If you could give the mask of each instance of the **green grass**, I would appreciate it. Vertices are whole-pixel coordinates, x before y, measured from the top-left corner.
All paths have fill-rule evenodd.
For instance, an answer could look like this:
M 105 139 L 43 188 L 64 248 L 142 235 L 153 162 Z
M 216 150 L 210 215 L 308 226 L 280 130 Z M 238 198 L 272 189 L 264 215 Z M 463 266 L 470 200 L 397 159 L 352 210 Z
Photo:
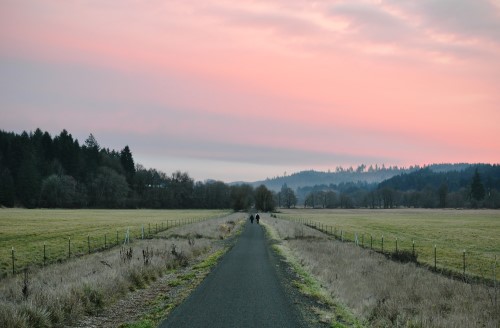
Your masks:
M 152 234 L 159 230 L 186 222 L 223 216 L 229 213 L 228 211 L 216 210 L 50 210 L 0 209 L 0 277 L 12 273 L 12 247 L 14 247 L 16 272 L 31 264 L 43 265 L 44 247 L 46 251 L 47 263 L 68 259 L 69 241 L 71 245 L 71 256 L 88 253 L 89 239 L 91 252 L 104 248 L 105 244 L 109 247 L 123 242 L 126 231 L 130 228 L 130 238 L 141 238 L 143 225 L 145 235 Z
M 144 319 L 137 322 L 126 324 L 121 325 L 118 327 L 123 328 L 152 328 L 156 327 L 156 325 L 153 321 L 146 319 Z
M 463 251 L 466 250 L 466 274 L 491 279 L 493 275 L 493 267 L 496 255 L 500 261 L 500 211 L 492 210 L 436 210 L 414 209 L 372 210 L 325 210 L 300 209 L 296 210 L 283 210 L 279 217 L 295 220 L 309 220 L 318 224 L 323 224 L 329 232 L 334 229 L 338 237 L 343 230 L 344 239 L 353 241 L 357 233 L 359 245 L 364 241 L 364 247 L 370 247 L 370 238 L 373 238 L 373 249 L 382 250 L 382 235 L 384 239 L 384 252 L 394 252 L 397 238 L 398 250 L 405 250 L 412 251 L 412 245 L 415 240 L 415 250 L 418 255 L 418 262 L 434 267 L 434 246 L 436 246 L 437 260 L 437 268 L 450 270 L 459 274 L 463 272 Z M 500 276 L 497 268 L 496 279 Z
M 224 248 L 215 252 L 215 253 L 211 255 L 206 259 L 200 263 L 194 266 L 194 269 L 200 270 L 210 268 L 216 264 L 217 264 L 218 260 L 226 253 L 227 249 L 228 248 Z

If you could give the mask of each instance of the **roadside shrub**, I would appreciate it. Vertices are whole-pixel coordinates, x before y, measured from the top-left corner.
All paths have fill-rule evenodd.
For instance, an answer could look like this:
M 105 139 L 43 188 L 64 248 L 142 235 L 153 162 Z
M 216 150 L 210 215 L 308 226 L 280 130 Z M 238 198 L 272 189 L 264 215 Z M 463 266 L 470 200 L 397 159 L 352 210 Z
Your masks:
M 97 314 L 104 306 L 104 296 L 103 292 L 89 285 L 84 285 L 83 289 L 83 293 L 82 302 L 83 300 L 85 310 L 87 314 Z
M 49 313 L 46 309 L 39 307 L 35 305 L 31 302 L 24 302 L 20 308 L 19 313 L 20 311 L 21 315 L 26 317 L 27 319 L 28 326 L 31 327 L 44 328 L 52 326 Z
M 5 304 L 5 306 L 0 306 L 0 327 L 9 328 L 23 328 L 28 327 L 28 319 L 26 315 L 16 310 L 13 305 L 9 304 Z
M 80 295 L 79 288 L 73 287 L 69 292 L 65 294 L 60 301 L 63 307 L 59 308 L 59 303 L 56 296 L 51 302 L 50 301 L 48 307 L 55 309 L 51 312 L 56 315 L 61 311 L 62 311 L 63 320 L 67 322 L 73 322 L 79 318 L 84 315 L 85 311 Z M 59 315 L 55 318 L 59 320 Z
M 184 267 L 188 265 L 188 259 L 186 255 L 181 251 L 177 251 L 177 246 L 174 244 L 172 244 L 171 249 L 171 254 L 173 255 L 178 266 Z
M 144 288 L 145 284 L 144 278 L 142 272 L 134 269 L 129 272 L 129 278 L 133 286 L 133 287 L 140 288 Z
M 404 250 L 398 250 L 396 253 L 396 251 L 392 253 L 390 257 L 394 260 L 399 262 L 406 263 L 412 262 L 413 263 L 417 263 L 417 257 L 418 257 L 417 253 L 413 253 L 412 251 Z

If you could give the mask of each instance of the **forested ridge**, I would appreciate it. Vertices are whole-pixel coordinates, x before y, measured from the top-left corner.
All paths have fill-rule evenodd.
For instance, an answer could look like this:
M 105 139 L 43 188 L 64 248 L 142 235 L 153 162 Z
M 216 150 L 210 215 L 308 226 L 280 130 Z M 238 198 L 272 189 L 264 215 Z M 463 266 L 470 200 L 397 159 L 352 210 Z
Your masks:
M 127 146 L 118 151 L 102 147 L 91 133 L 82 145 L 65 130 L 53 137 L 47 132 L 38 129 L 33 132 L 16 133 L 0 131 L 0 206 L 10 207 L 85 208 L 148 208 L 157 209 L 180 208 L 221 208 L 246 209 L 254 205 L 260 210 L 271 210 L 275 207 L 291 207 L 298 206 L 332 208 L 379 208 L 412 207 L 440 208 L 474 207 L 500 208 L 500 166 L 488 164 L 435 164 L 421 168 L 417 166 L 406 168 L 361 165 L 357 168 L 338 168 L 333 172 L 306 171 L 266 180 L 252 185 L 244 183 L 229 185 L 220 181 L 195 182 L 187 173 L 179 171 L 170 174 L 135 163 L 131 149 Z
M 350 182 L 344 182 L 339 184 L 319 185 L 297 188 L 298 201 L 309 207 L 342 208 L 387 208 L 404 207 L 427 208 L 500 208 L 500 164 L 434 164 L 392 177 L 379 183 L 368 183 L 364 181 Z
M 147 169 L 135 162 L 130 148 L 126 146 L 119 151 L 102 148 L 91 133 L 82 145 L 65 130 L 55 137 L 38 129 L 33 132 L 17 134 L 10 132 L 0 131 L 0 206 L 11 207 L 86 208 L 228 208 L 241 209 L 246 208 L 255 201 L 254 189 L 249 186 L 231 186 L 219 181 L 196 182 L 186 173 L 178 171 L 170 175 L 155 169 Z

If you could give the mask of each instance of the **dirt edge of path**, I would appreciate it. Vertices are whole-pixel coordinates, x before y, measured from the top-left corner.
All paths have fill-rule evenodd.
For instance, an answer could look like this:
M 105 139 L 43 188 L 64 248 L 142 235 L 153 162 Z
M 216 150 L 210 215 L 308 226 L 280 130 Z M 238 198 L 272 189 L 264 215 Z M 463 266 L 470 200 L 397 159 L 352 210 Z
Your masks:
M 187 266 L 168 272 L 144 288 L 129 292 L 123 297 L 107 307 L 98 315 L 85 317 L 72 327 L 77 328 L 118 327 L 127 328 L 142 327 L 155 327 L 162 320 L 166 318 L 171 311 L 185 300 L 190 294 L 204 279 L 225 254 L 230 250 L 235 243 L 243 226 L 242 224 L 228 239 L 214 241 L 209 251 L 190 261 Z

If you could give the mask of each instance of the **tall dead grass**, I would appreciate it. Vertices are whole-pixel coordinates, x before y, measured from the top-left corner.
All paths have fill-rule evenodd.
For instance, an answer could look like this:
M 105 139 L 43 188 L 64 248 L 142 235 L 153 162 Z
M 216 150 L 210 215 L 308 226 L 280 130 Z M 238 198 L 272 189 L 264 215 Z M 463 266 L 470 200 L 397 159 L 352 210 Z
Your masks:
M 347 243 L 341 243 L 315 230 L 293 222 L 270 218 L 266 218 L 266 222 L 274 229 L 285 247 L 289 248 L 298 261 L 314 276 L 319 280 L 324 287 L 334 298 L 344 304 L 370 327 L 499 327 L 500 317 L 500 307 L 495 304 L 495 289 L 484 285 L 469 284 L 447 278 L 419 267 L 412 263 L 402 264 L 391 261 L 382 255 Z
M 231 216 L 202 221 L 188 225 L 180 226 L 174 229 L 170 229 L 158 234 L 159 237 L 170 238 L 191 238 L 224 239 L 231 235 L 235 229 L 243 223 L 245 219 L 245 215 L 240 213 L 236 213 Z
M 85 315 L 97 314 L 107 305 L 114 302 L 129 291 L 146 286 L 169 270 L 185 265 L 189 261 L 213 247 L 213 238 L 203 238 L 203 234 L 220 236 L 221 226 L 236 223 L 237 217 L 233 215 L 228 218 L 215 219 L 171 229 L 163 239 L 139 240 L 132 244 L 68 261 L 39 269 L 28 270 L 26 274 L 2 280 L 0 287 L 0 327 L 56 327 L 74 324 Z

